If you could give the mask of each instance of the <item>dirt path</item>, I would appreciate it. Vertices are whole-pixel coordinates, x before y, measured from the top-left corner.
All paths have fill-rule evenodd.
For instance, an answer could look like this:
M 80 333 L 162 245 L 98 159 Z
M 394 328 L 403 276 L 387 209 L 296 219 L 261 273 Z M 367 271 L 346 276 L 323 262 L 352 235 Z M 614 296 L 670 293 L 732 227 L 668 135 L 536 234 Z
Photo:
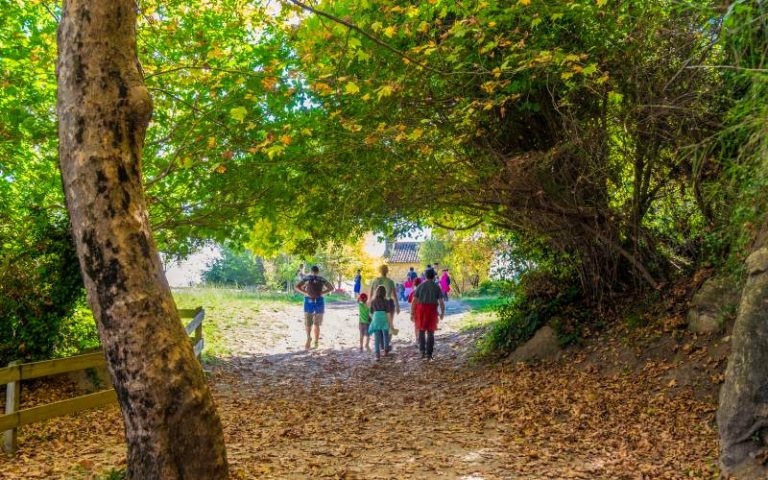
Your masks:
M 379 362 L 357 349 L 356 306 L 353 302 L 328 304 L 319 349 L 305 351 L 301 306 L 263 306 L 245 300 L 225 305 L 234 320 L 226 325 L 225 337 L 232 354 L 207 367 L 225 431 L 233 479 L 424 479 L 441 478 L 471 480 L 518 479 L 649 479 L 716 478 L 717 443 L 714 425 L 715 400 L 700 400 L 688 389 L 672 385 L 669 374 L 679 365 L 665 356 L 643 358 L 641 348 L 630 350 L 618 334 L 570 352 L 563 361 L 537 366 L 477 363 L 467 354 L 477 334 L 458 331 L 467 308 L 454 301 L 437 337 L 435 362 L 421 361 L 411 339 L 411 325 L 405 312 L 395 322 L 401 331 L 392 356 Z M 116 406 L 24 427 L 20 435 L 21 449 L 14 458 L 0 457 L 0 479 L 121 479 L 110 470 L 125 468 L 122 422 Z M 705 360 L 713 353 L 694 347 L 688 354 Z M 617 358 L 632 356 L 631 364 L 621 364 Z
M 432 363 L 419 359 L 406 304 L 395 323 L 400 330 L 391 356 L 376 362 L 371 353 L 358 350 L 357 309 L 354 301 L 327 305 L 319 349 L 305 350 L 301 309 L 297 306 L 262 317 L 260 323 L 240 328 L 230 344 L 234 354 L 213 369 L 213 380 L 229 435 L 243 439 L 229 445 L 229 457 L 234 475 L 241 478 L 271 477 L 284 478 L 328 477 L 333 478 L 423 478 L 438 476 L 452 478 L 515 478 L 503 471 L 503 463 L 494 460 L 502 455 L 504 445 L 499 435 L 490 435 L 485 424 L 476 422 L 466 409 L 447 408 L 456 398 L 477 373 L 465 365 L 465 351 L 469 337 L 457 335 L 456 331 L 467 308 L 461 302 L 450 302 L 436 342 L 436 357 Z M 241 411 L 253 412 L 241 417 Z

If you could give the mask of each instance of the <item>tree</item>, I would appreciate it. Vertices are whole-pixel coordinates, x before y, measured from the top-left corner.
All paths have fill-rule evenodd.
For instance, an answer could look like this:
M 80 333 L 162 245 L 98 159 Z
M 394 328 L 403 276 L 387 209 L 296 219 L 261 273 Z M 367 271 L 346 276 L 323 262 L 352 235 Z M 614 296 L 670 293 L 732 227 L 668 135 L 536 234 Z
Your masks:
M 359 199 L 352 208 L 368 219 L 408 220 L 443 225 L 462 218 L 545 239 L 550 247 L 571 259 L 584 290 L 597 299 L 605 292 L 659 285 L 673 267 L 665 252 L 676 251 L 704 216 L 686 185 L 694 166 L 680 148 L 702 139 L 716 126 L 722 82 L 716 70 L 685 67 L 693 61 L 707 62 L 715 57 L 716 17 L 709 2 L 674 2 L 666 0 L 618 2 L 576 0 L 569 2 L 412 2 L 392 0 L 377 2 L 333 1 L 309 3 L 290 0 L 313 14 L 300 25 L 297 47 L 307 79 L 322 110 L 330 113 L 311 153 L 324 163 Z M 653 218 L 654 212 L 663 210 L 663 222 Z M 360 168 L 377 176 L 354 175 Z
M 89 303 L 95 317 L 113 383 L 123 413 L 128 450 L 128 477 L 138 479 L 226 479 L 227 465 L 221 424 L 211 395 L 176 310 L 151 233 L 141 177 L 143 141 L 153 107 L 145 85 L 136 52 L 136 5 L 133 0 L 96 1 L 64 1 L 58 33 L 58 103 L 60 167 L 72 228 Z
M 426 239 L 421 245 L 419 249 L 419 257 L 424 264 L 429 264 L 440 263 L 444 265 L 445 263 L 444 259 L 450 254 L 451 246 L 450 244 L 437 237 L 433 234 L 430 238 Z
M 236 251 L 229 247 L 223 247 L 221 250 L 221 256 L 209 264 L 207 270 L 203 272 L 202 277 L 205 282 L 212 284 L 243 286 L 252 286 L 263 285 L 265 282 L 265 272 L 263 262 L 261 258 L 256 256 L 249 251 Z

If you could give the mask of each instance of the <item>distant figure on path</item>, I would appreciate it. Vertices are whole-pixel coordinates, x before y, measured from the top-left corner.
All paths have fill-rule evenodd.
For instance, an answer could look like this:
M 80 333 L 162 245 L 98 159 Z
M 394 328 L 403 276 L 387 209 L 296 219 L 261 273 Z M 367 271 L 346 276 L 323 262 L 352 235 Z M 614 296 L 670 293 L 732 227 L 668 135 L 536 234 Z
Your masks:
M 370 291 L 370 303 L 374 299 L 376 290 L 379 286 L 383 286 L 386 290 L 386 294 L 385 298 L 391 303 L 391 309 L 388 310 L 388 315 L 389 327 L 387 334 L 397 335 L 398 330 L 393 327 L 394 315 L 400 313 L 400 309 L 395 286 L 395 282 L 387 276 L 389 270 L 387 265 L 381 265 L 379 271 L 381 276 L 372 281 Z
M 420 277 L 423 283 L 426 279 L 426 273 L 427 271 L 432 269 L 432 265 L 431 264 L 427 264 L 425 270 L 422 272 Z
M 390 351 L 390 338 L 389 334 L 390 328 L 390 322 L 389 318 L 393 307 L 391 299 L 387 298 L 386 286 L 380 285 L 375 289 L 375 296 L 371 302 L 371 310 L 372 320 L 368 332 L 374 335 L 375 343 L 374 347 L 377 362 L 381 357 L 382 348 L 386 357 Z
M 366 293 L 362 293 L 357 297 L 359 312 L 359 322 L 358 322 L 360 338 L 360 345 L 359 349 L 362 353 L 364 342 L 366 351 L 370 351 L 370 334 L 369 329 L 371 321 L 371 316 L 369 308 L 367 304 L 368 297 Z
M 416 280 L 417 277 L 418 279 L 418 274 L 415 272 L 414 267 L 410 267 L 408 272 L 407 274 L 407 278 L 412 281 Z
M 324 300 L 323 296 L 333 291 L 334 287 L 329 281 L 319 275 L 319 266 L 312 266 L 310 275 L 303 277 L 295 287 L 295 290 L 305 296 L 304 303 L 305 323 L 307 338 L 305 348 L 309 349 L 311 345 L 311 333 L 314 325 L 314 347 L 318 347 L 320 332 L 320 327 L 322 323 L 324 312 Z
M 293 281 L 290 280 L 286 281 L 287 292 L 290 292 L 293 287 L 295 290 L 295 285 L 302 281 L 302 280 L 306 275 L 305 266 L 302 262 L 297 269 L 295 276 Z
M 354 278 L 354 285 L 353 289 L 354 295 L 356 298 L 360 296 L 362 285 L 362 278 L 361 271 L 359 268 Z M 367 299 L 367 294 L 366 297 Z
M 445 305 L 442 296 L 442 292 L 439 286 L 435 282 L 435 271 L 430 269 L 425 272 L 427 280 L 416 288 L 414 295 L 414 304 L 417 308 L 415 322 L 419 332 L 419 349 L 423 359 L 425 358 L 432 359 L 434 347 L 434 333 L 437 328 L 438 320 L 438 315 L 440 320 L 444 319 Z
M 451 281 L 450 276 L 447 269 L 443 269 L 442 274 L 439 281 L 440 288 L 442 292 L 443 300 L 448 302 L 448 295 L 451 289 Z
M 413 291 L 414 287 L 414 280 L 416 279 L 407 278 L 403 284 L 405 301 L 409 301 L 410 296 Z

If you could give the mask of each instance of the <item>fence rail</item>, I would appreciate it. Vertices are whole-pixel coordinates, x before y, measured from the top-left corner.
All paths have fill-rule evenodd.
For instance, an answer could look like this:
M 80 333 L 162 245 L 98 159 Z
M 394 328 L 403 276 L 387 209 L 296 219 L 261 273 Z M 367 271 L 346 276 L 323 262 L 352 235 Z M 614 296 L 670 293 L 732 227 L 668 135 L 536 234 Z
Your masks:
M 0 368 L 0 385 L 6 384 L 6 396 L 5 415 L 0 416 L 0 431 L 4 431 L 3 448 L 6 452 L 14 452 L 17 448 L 17 429 L 21 426 L 110 404 L 116 402 L 116 392 L 112 389 L 98 392 L 52 403 L 24 409 L 20 409 L 21 381 L 93 368 L 106 368 L 104 353 L 100 351 L 92 353 L 65 358 L 22 364 L 11 362 L 6 368 Z M 191 340 L 196 357 L 199 359 L 204 346 L 202 326 L 206 311 L 201 307 L 194 309 L 179 309 L 179 314 L 182 319 L 192 318 L 185 328 L 187 335 L 194 335 Z

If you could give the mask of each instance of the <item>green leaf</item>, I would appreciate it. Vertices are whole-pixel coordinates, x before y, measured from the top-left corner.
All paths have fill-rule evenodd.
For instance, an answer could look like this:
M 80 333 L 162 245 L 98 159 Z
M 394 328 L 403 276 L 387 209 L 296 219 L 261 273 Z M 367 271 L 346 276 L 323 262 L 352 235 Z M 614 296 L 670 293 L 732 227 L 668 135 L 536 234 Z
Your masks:
M 245 119 L 247 115 L 247 111 L 246 108 L 241 106 L 242 107 L 236 107 L 231 109 L 230 112 L 230 116 L 237 121 L 242 123 Z

